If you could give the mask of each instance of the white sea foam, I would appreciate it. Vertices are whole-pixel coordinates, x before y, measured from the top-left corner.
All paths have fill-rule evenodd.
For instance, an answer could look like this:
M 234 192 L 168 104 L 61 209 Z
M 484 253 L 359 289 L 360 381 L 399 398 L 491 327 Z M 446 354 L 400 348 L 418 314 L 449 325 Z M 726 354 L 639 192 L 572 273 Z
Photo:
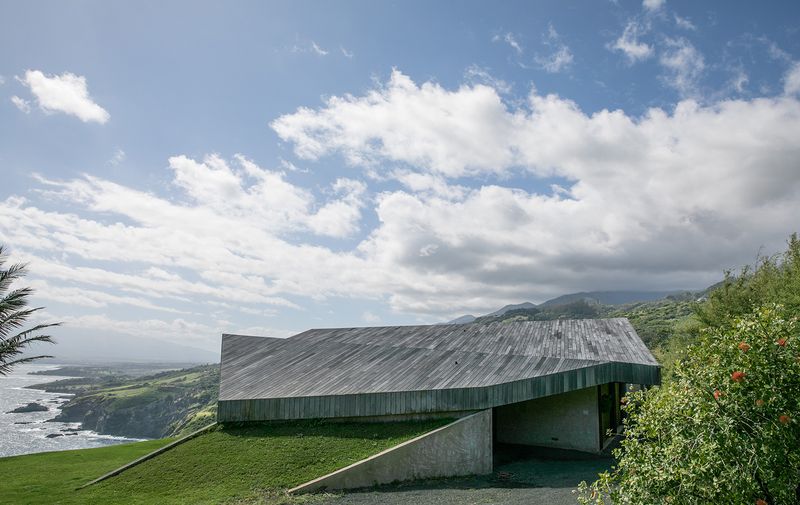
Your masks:
M 30 375 L 31 372 L 56 369 L 59 365 L 48 365 L 26 364 L 15 368 L 9 376 L 0 376 L 0 457 L 30 453 L 98 447 L 140 440 L 130 438 L 108 435 L 102 435 L 90 430 L 72 431 L 64 431 L 79 428 L 79 423 L 46 422 L 58 414 L 61 406 L 68 400 L 62 397 L 73 396 L 63 393 L 50 393 L 40 390 L 28 389 L 24 386 L 45 383 L 65 378 L 60 376 L 44 375 Z M 11 414 L 7 412 L 31 402 L 36 402 L 49 407 L 47 411 Z M 62 436 L 47 438 L 48 434 L 61 434 Z

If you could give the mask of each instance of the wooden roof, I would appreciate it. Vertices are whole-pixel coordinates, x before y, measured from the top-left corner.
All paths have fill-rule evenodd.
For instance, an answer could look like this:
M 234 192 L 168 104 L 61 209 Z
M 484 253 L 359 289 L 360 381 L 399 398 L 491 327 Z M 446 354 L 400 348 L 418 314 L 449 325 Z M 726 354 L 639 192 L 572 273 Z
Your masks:
M 220 394 L 220 401 L 328 396 L 480 388 L 616 363 L 638 365 L 638 369 L 654 368 L 654 378 L 658 375 L 658 365 L 626 318 L 592 320 L 568 320 L 479 324 L 317 329 L 307 331 L 286 339 L 223 334 Z

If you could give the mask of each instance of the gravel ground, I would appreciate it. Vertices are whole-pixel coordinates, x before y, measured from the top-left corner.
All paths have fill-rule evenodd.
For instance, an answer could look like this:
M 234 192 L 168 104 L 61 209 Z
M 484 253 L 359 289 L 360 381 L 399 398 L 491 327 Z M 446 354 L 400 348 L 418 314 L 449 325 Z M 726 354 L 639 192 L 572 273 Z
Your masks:
M 576 505 L 576 497 L 572 492 L 582 480 L 593 481 L 598 473 L 610 468 L 614 460 L 603 458 L 594 458 L 575 460 L 554 459 L 537 457 L 523 459 L 497 466 L 493 474 L 487 476 L 421 481 L 406 484 L 388 485 L 332 496 L 322 502 L 326 505 L 408 504 L 419 505 L 492 504 L 525 504 Z

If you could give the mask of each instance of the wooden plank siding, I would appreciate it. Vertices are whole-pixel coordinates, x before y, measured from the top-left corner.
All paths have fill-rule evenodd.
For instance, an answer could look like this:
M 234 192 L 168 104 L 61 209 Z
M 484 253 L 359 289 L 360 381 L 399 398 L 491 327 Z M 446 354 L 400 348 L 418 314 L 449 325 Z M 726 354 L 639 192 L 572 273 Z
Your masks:
M 484 409 L 567 392 L 608 383 L 658 384 L 660 380 L 659 369 L 648 365 L 617 363 L 603 363 L 584 369 L 577 369 L 495 385 L 471 388 L 334 395 L 311 397 L 298 397 L 228 400 L 220 400 L 218 406 L 218 418 L 219 422 L 379 416 L 466 411 Z
M 660 379 L 660 367 L 625 318 L 599 320 L 570 320 L 481 324 L 328 329 L 310 330 L 286 339 L 223 334 L 220 393 L 218 420 L 237 421 L 397 415 L 482 409 L 546 396 L 611 382 L 657 384 Z

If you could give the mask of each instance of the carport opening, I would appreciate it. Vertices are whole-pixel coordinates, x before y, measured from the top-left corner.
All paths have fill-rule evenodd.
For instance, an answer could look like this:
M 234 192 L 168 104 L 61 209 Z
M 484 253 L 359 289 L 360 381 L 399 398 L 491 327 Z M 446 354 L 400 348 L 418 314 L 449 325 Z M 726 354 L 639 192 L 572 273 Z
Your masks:
M 621 383 L 610 383 L 531 400 L 492 408 L 493 461 L 495 467 L 515 461 L 532 458 L 557 460 L 572 459 L 589 459 L 608 456 L 621 437 L 622 427 L 622 413 L 620 406 L 626 387 Z

